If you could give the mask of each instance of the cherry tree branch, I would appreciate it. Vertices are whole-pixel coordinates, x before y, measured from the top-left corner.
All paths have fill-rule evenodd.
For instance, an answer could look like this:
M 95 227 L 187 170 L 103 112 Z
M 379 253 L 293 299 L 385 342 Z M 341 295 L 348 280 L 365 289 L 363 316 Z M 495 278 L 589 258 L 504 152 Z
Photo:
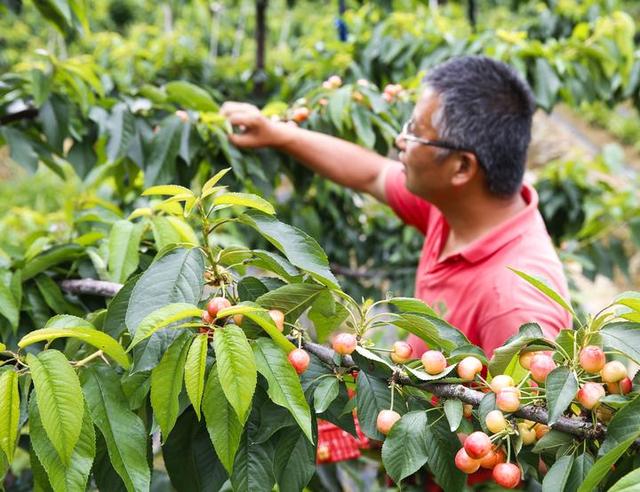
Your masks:
M 423 389 L 441 398 L 448 399 L 456 399 L 475 407 L 479 406 L 486 394 L 459 384 L 451 383 L 432 383 L 426 382 L 416 383 L 411 380 L 403 372 L 397 371 L 393 376 L 398 383 Z M 68 292 L 78 294 L 90 294 L 113 298 L 122 287 L 122 284 L 91 279 L 75 279 L 61 281 L 61 288 Z M 572 418 L 561 416 L 550 428 L 587 439 L 601 439 L 606 433 L 606 428 L 603 424 L 599 423 L 594 426 L 593 423 L 583 418 Z M 546 409 L 540 406 L 529 405 L 521 407 L 514 415 L 536 422 L 544 424 L 548 424 L 548 413 Z M 304 342 L 303 345 L 306 351 L 314 355 L 322 362 L 330 366 L 335 367 L 334 351 L 328 347 L 311 342 Z M 341 367 L 357 369 L 357 365 L 350 356 L 342 356 Z

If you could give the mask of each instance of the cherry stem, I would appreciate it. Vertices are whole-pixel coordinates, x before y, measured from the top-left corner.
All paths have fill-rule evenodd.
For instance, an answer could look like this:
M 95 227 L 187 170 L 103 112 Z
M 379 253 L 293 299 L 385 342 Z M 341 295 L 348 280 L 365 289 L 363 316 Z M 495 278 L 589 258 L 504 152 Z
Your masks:
M 395 386 L 395 382 L 392 382 L 391 385 L 391 399 L 390 410 L 393 410 L 394 406 L 394 402 Z

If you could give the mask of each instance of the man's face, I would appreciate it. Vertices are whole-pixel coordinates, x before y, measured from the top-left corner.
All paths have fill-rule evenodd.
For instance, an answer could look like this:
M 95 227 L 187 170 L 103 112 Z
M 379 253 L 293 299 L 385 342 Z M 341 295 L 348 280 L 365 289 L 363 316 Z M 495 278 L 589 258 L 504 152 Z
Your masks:
M 396 145 L 400 150 L 399 159 L 403 163 L 406 176 L 406 188 L 414 194 L 432 202 L 436 202 L 449 192 L 446 191 L 450 188 L 450 166 L 446 165 L 451 153 L 446 150 L 412 141 L 406 140 L 400 136 L 396 140 Z M 427 140 L 438 140 L 440 137 L 433 125 L 433 116 L 437 113 L 439 106 L 439 99 L 436 93 L 427 87 L 415 107 L 412 116 L 412 123 L 408 129 L 408 133 Z

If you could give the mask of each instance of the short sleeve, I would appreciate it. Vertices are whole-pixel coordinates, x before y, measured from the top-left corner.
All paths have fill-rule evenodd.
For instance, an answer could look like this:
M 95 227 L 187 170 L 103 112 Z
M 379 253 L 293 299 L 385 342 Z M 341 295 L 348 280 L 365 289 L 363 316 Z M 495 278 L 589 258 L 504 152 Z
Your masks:
M 421 233 L 426 235 L 430 213 L 433 207 L 430 203 L 414 195 L 406 189 L 405 184 L 406 177 L 401 164 L 391 166 L 387 173 L 385 181 L 385 195 L 388 204 L 403 222 L 409 225 L 416 227 Z

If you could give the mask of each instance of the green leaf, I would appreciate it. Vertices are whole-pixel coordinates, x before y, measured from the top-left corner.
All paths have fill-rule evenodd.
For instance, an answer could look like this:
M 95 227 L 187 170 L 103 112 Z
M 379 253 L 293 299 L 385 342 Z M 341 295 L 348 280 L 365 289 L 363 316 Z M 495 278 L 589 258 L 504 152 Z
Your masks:
M 179 396 L 182 389 L 185 362 L 191 339 L 190 335 L 184 334 L 171 344 L 159 363 L 151 372 L 151 403 L 155 418 L 159 425 L 163 436 L 166 440 L 177 419 L 179 408 Z
M 335 91 L 330 95 L 328 105 L 328 112 L 331 120 L 340 133 L 342 132 L 343 126 L 343 120 L 346 114 L 351 98 L 351 89 L 344 87 Z
M 79 381 L 75 371 L 70 365 L 64 354 L 56 350 L 46 350 L 36 356 L 31 353 L 27 354 L 27 360 L 33 380 L 39 409 L 41 413 L 43 426 L 48 436 L 56 450 L 63 464 L 68 465 L 75 446 L 79 438 L 84 410 L 84 401 Z
M 307 272 L 316 280 L 334 289 L 339 288 L 338 282 L 330 270 L 327 256 L 315 239 L 295 227 L 283 223 L 271 216 L 257 211 L 250 211 L 239 217 L 240 221 L 252 227 L 282 252 L 293 265 Z
M 606 437 L 599 450 L 598 456 L 602 456 L 610 451 L 623 442 L 629 437 L 633 435 L 640 438 L 640 397 L 635 397 L 630 403 L 616 412 L 613 419 L 608 423 Z
M 208 335 L 205 333 L 194 337 L 186 358 L 184 370 L 184 378 L 186 390 L 197 416 L 198 420 L 200 419 L 200 407 L 204 390 L 204 386 L 208 345 Z
M 258 210 L 267 214 L 273 215 L 275 214 L 275 210 L 269 202 L 257 195 L 246 193 L 226 193 L 215 196 L 212 203 L 217 206 L 220 205 L 229 205 L 242 206 Z
M 34 148 L 34 144 L 26 134 L 14 128 L 5 126 L 0 129 L 0 133 L 9 146 L 11 159 L 28 170 L 32 174 L 37 171 L 39 158 L 37 153 Z
M 487 433 L 489 432 L 486 426 L 486 422 L 485 421 L 487 414 L 493 410 L 497 409 L 496 402 L 496 395 L 492 392 L 488 392 L 482 399 L 478 408 L 478 419 L 480 423 L 483 430 Z
M 298 428 L 288 428 L 281 431 L 278 435 L 278 439 L 275 444 L 274 471 L 280 492 L 298 492 L 305 489 L 315 472 L 315 463 L 316 455 L 315 448 L 305 436 L 303 432 Z
M 223 391 L 229 402 L 234 409 L 241 422 L 245 422 L 251 407 L 251 402 L 257 381 L 257 375 L 256 362 L 251 348 L 242 329 L 234 325 L 226 325 L 223 329 L 217 330 L 214 340 L 214 348 L 217 362 L 218 374 Z
M 209 435 L 219 459 L 228 473 L 232 473 L 234 459 L 239 446 L 244 424 L 239 419 L 224 393 L 218 375 L 217 365 L 214 365 L 207 379 L 202 406 Z
M 555 72 L 547 60 L 542 57 L 535 57 L 534 88 L 537 102 L 539 106 L 548 112 L 552 109 L 556 101 L 558 92 L 562 86 L 562 84 Z
M 103 325 L 103 330 L 113 338 L 118 339 L 127 328 L 125 323 L 126 315 L 133 289 L 142 274 L 138 274 L 130 278 L 116 294 L 109 303 L 107 307 L 107 311 Z
M 553 492 L 565 490 L 565 486 L 570 474 L 574 459 L 572 455 L 564 456 L 558 459 L 549 469 L 542 483 L 542 492 Z
M 608 492 L 638 492 L 640 489 L 640 468 L 636 468 L 636 469 L 627 474 L 615 483 L 612 487 L 608 489 Z
M 169 195 L 171 196 L 184 195 L 185 197 L 190 196 L 194 196 L 193 192 L 190 189 L 183 186 L 175 185 L 156 185 L 158 186 L 153 186 L 145 190 L 142 194 L 143 196 L 156 195 Z
M 362 105 L 357 104 L 353 106 L 351 114 L 352 119 L 358 138 L 363 145 L 368 148 L 373 148 L 375 144 L 376 138 L 372 125 L 371 119 L 369 118 L 369 114 Z
M 594 459 L 592 455 L 588 453 L 583 453 L 575 458 L 568 480 L 567 479 L 565 490 L 568 492 L 575 492 L 584 480 L 594 463 Z
M 59 246 L 55 246 L 44 252 L 27 262 L 22 272 L 22 278 L 23 282 L 30 279 L 54 266 L 66 261 L 72 261 L 77 259 L 84 254 L 84 247 L 74 243 Z
M 459 428 L 463 415 L 463 403 L 459 400 L 452 399 L 448 399 L 444 401 L 444 411 L 450 426 L 450 430 L 454 432 Z
M 59 286 L 52 278 L 45 274 L 40 274 L 35 277 L 36 285 L 46 303 L 54 312 L 61 313 L 65 313 L 80 316 L 84 315 L 84 311 L 66 300 Z
M 84 408 L 79 438 L 73 450 L 70 461 L 67 466 L 61 461 L 54 446 L 44 429 L 39 409 L 35 399 L 31 399 L 29 415 L 29 432 L 33 448 L 40 462 L 46 471 L 53 490 L 73 492 L 87 489 L 86 488 L 96 452 L 96 440 L 94 428 L 88 410 Z
M 159 330 L 166 328 L 173 323 L 179 321 L 201 316 L 203 310 L 192 304 L 184 303 L 174 303 L 163 307 L 149 314 L 141 321 L 136 330 L 132 341 L 128 349 L 129 352 L 133 347 Z
M 457 366 L 454 364 L 449 366 L 448 366 L 440 373 L 433 375 L 427 373 L 418 369 L 413 369 L 407 366 L 405 367 L 408 372 L 415 377 L 423 381 L 432 381 L 440 379 L 445 377 L 452 372 L 452 370 Z
M 423 411 L 414 411 L 406 414 L 393 426 L 382 447 L 382 459 L 385 470 L 398 486 L 400 481 L 416 471 L 426 463 L 428 458 L 427 449 L 428 428 L 427 413 Z
M 396 297 L 388 300 L 388 303 L 398 308 L 401 312 L 405 312 L 423 314 L 434 317 L 438 317 L 438 314 L 430 307 L 425 303 L 419 299 L 411 298 Z
M 144 186 L 147 188 L 153 185 L 166 183 L 174 179 L 176 172 L 176 159 L 179 153 L 182 128 L 183 124 L 177 116 L 172 115 L 165 118 L 159 125 L 159 129 L 152 138 L 150 146 L 151 152 L 148 158 L 145 162 L 144 175 Z
M 121 220 L 114 223 L 109 236 L 109 246 L 108 269 L 111 281 L 120 283 L 124 283 L 129 276 L 137 269 L 139 262 L 139 255 L 138 250 L 142 236 L 143 228 L 141 224 L 134 224 L 126 220 Z
M 539 453 L 548 452 L 554 455 L 559 448 L 573 442 L 573 437 L 565 433 L 555 430 L 551 430 L 542 437 L 541 439 L 537 441 L 532 450 L 535 453 Z
M 524 272 L 509 267 L 509 269 L 522 278 L 548 297 L 556 302 L 568 312 L 577 320 L 577 316 L 570 304 L 565 300 L 556 292 L 546 284 L 544 280 L 531 276 Z
M 358 417 L 362 432 L 369 437 L 381 441 L 385 437 L 377 430 L 376 423 L 377 417 L 380 411 L 386 409 L 390 409 L 391 399 L 391 394 L 390 389 L 385 381 L 360 371 L 358 374 L 356 382 L 357 386 L 356 393 Z M 406 411 L 402 407 L 403 402 L 401 400 L 400 395 L 396 394 L 394 400 L 394 405 L 393 409 L 402 415 Z
M 318 284 L 300 283 L 298 284 L 288 284 L 264 294 L 257 298 L 256 303 L 268 309 L 279 309 L 284 313 L 286 318 L 295 322 L 299 317 L 323 292 L 327 292 L 326 287 Z
M 213 448 L 203 422 L 199 422 L 194 412 L 187 408 L 178 419 L 174 428 L 162 448 L 162 452 L 167 471 L 175 489 L 180 491 L 217 492 L 221 490 L 228 477 Z
M 315 388 L 313 400 L 316 413 L 321 413 L 325 412 L 332 402 L 335 400 L 339 393 L 339 383 L 336 377 L 326 377 Z
M 427 434 L 425 442 L 427 443 L 428 465 L 433 474 L 438 485 L 447 491 L 459 490 L 463 490 L 466 479 L 466 475 L 456 468 L 454 464 L 454 458 L 460 446 L 459 441 L 456 434 L 450 431 L 446 421 L 441 416 L 436 414 L 435 418 L 429 417 L 430 423 L 426 430 Z
M 0 448 L 10 463 L 13 460 L 18 434 L 20 411 L 20 399 L 18 387 L 18 376 L 15 370 L 5 370 L 0 375 Z
M 147 460 L 147 446 L 148 438 L 144 424 L 140 418 L 130 410 L 125 396 L 122 391 L 118 375 L 109 367 L 102 365 L 93 365 L 82 370 L 80 374 L 82 386 L 93 421 L 100 430 L 106 442 L 110 460 L 114 468 L 123 481 L 129 492 L 144 490 L 149 490 L 151 474 Z
M 136 133 L 135 118 L 128 109 L 125 103 L 119 103 L 114 106 L 107 123 L 109 130 L 109 140 L 107 144 L 106 151 L 108 161 L 113 163 L 126 155 Z
M 160 308 L 173 303 L 184 303 L 197 304 L 201 298 L 204 273 L 204 262 L 202 254 L 198 249 L 180 249 L 172 252 L 154 262 L 142 275 L 133 289 L 126 316 L 126 324 L 132 334 L 136 332 L 137 327 L 145 317 Z
M 549 414 L 549 419 L 548 424 L 551 425 L 557 421 L 574 399 L 579 388 L 575 373 L 566 367 L 558 367 L 548 374 L 545 385 L 547 392 L 546 392 Z
M 258 338 L 253 346 L 257 368 L 260 373 L 267 381 L 269 386 L 268 393 L 273 402 L 288 409 L 309 440 L 313 442 L 311 423 L 311 413 L 303 392 L 298 376 L 288 360 L 286 355 L 272 340 L 265 338 Z
M 209 94 L 203 89 L 189 82 L 183 81 L 174 81 L 165 85 L 165 89 L 167 93 L 169 100 L 185 108 L 191 109 L 199 111 L 216 112 L 220 109 Z
M 522 349 L 531 343 L 544 338 L 542 330 L 537 323 L 528 323 L 520 326 L 518 333 L 509 338 L 501 347 L 496 348 L 488 366 L 489 372 L 493 375 L 503 374 L 505 369 L 508 367 L 514 357 L 517 357 Z
M 465 345 L 470 343 L 465 335 L 445 321 L 439 318 L 422 314 L 412 313 L 402 313 L 397 315 L 398 317 L 391 322 L 395 325 L 414 334 L 423 340 L 430 346 L 436 346 L 447 352 L 451 351 L 460 346 Z
M 20 303 L 15 297 L 9 286 L 3 282 L 4 283 L 0 283 L 0 314 L 4 316 L 10 323 L 14 331 L 18 328 L 19 319 Z
M 201 196 L 207 196 L 215 186 L 232 168 L 226 168 L 219 171 L 204 184 L 202 188 Z
M 105 333 L 97 330 L 92 324 L 87 321 L 77 317 L 68 315 L 59 315 L 50 319 L 45 328 L 33 331 L 24 336 L 18 343 L 19 348 L 24 348 L 32 344 L 46 340 L 48 341 L 67 337 L 74 338 L 93 346 L 102 351 L 127 370 L 130 365 L 129 359 L 124 350 L 118 342 Z
M 595 490 L 600 482 L 609 474 L 611 467 L 627 450 L 633 443 L 640 433 L 637 427 L 635 432 L 625 440 L 621 442 L 611 449 L 603 456 L 596 460 L 593 466 L 578 489 L 578 492 L 591 492 Z
M 628 357 L 637 364 L 640 364 L 640 323 L 628 322 L 614 322 L 606 325 L 599 331 L 604 345 L 618 351 Z

